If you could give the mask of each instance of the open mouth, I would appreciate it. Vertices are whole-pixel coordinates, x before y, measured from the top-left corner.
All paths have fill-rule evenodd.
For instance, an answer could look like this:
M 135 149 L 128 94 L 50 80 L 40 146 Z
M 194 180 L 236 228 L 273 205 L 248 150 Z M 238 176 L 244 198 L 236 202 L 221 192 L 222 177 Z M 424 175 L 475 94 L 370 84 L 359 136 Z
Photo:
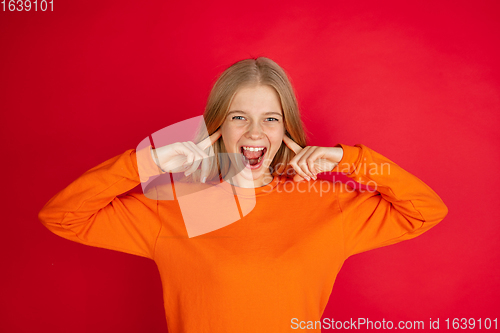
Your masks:
M 267 152 L 267 148 L 262 146 L 258 147 L 252 146 L 242 146 L 240 149 L 241 155 L 242 153 L 242 158 L 245 165 L 247 167 L 251 169 L 257 169 L 261 166 L 266 152 Z

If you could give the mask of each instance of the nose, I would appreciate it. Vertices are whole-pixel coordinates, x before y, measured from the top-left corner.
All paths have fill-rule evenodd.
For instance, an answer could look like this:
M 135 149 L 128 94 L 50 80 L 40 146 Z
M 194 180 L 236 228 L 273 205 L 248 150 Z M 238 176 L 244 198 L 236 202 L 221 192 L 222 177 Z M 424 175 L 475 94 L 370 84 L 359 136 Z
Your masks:
M 247 137 L 253 140 L 257 140 L 262 138 L 263 136 L 263 132 L 261 127 L 258 123 L 254 122 L 251 125 L 250 123 L 247 133 Z

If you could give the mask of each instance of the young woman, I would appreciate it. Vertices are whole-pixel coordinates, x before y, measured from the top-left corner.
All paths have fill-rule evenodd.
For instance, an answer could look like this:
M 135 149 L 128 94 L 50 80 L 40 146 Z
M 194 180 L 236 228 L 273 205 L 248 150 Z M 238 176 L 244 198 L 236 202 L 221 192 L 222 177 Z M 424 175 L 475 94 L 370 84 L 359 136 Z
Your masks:
M 50 200 L 38 214 L 42 223 L 55 234 L 80 243 L 129 253 L 150 258 L 158 265 L 163 287 L 165 311 L 169 332 L 294 332 L 299 322 L 316 322 L 314 331 L 320 331 L 320 320 L 337 275 L 344 261 L 351 255 L 413 238 L 430 229 L 446 216 L 447 208 L 437 194 L 420 180 L 380 154 L 361 144 L 353 146 L 338 144 L 332 147 L 307 146 L 294 91 L 283 69 L 270 59 L 261 57 L 237 62 L 222 73 L 211 91 L 203 118 L 207 128 L 193 141 L 177 142 L 153 149 L 151 145 L 139 150 L 131 149 L 89 170 Z M 342 172 L 357 182 L 366 185 L 366 189 L 355 189 L 347 184 L 317 180 L 317 174 L 325 171 Z M 150 184 L 147 194 L 123 194 L 141 183 L 164 174 L 172 178 L 179 175 L 185 178 L 166 185 Z

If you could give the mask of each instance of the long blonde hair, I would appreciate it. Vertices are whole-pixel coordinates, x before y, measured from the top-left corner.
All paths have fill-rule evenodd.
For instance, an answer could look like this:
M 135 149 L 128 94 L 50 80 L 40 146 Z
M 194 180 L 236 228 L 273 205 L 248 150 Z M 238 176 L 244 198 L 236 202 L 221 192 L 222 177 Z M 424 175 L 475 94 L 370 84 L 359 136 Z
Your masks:
M 233 98 L 238 90 L 243 87 L 259 85 L 267 85 L 274 88 L 279 95 L 283 112 L 285 135 L 289 135 L 299 146 L 305 147 L 307 139 L 305 133 L 293 87 L 285 71 L 274 61 L 265 57 L 258 57 L 241 60 L 235 63 L 225 70 L 218 78 L 210 92 L 203 116 L 206 127 L 206 131 L 200 129 L 195 139 L 195 143 L 202 141 L 208 132 L 208 136 L 217 131 L 224 122 Z M 230 164 L 222 137 L 212 145 L 216 157 L 206 181 L 218 180 L 229 172 Z M 291 167 L 286 167 L 295 153 L 283 143 L 277 152 L 269 167 L 273 175 L 278 175 L 289 172 Z M 201 171 L 199 169 L 184 179 L 187 181 L 199 181 Z

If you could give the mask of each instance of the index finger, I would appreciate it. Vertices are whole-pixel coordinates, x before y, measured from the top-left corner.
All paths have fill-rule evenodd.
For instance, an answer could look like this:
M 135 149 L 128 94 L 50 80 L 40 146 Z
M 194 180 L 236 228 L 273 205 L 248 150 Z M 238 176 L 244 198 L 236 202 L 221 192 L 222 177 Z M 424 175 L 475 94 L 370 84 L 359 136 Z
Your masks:
M 206 138 L 197 144 L 198 147 L 203 150 L 207 149 L 209 147 L 219 139 L 221 135 L 221 128 L 218 129 L 218 130 L 211 135 Z
M 303 149 L 303 148 L 298 145 L 298 144 L 285 134 L 283 138 L 283 140 L 287 147 L 289 148 L 297 154 Z

